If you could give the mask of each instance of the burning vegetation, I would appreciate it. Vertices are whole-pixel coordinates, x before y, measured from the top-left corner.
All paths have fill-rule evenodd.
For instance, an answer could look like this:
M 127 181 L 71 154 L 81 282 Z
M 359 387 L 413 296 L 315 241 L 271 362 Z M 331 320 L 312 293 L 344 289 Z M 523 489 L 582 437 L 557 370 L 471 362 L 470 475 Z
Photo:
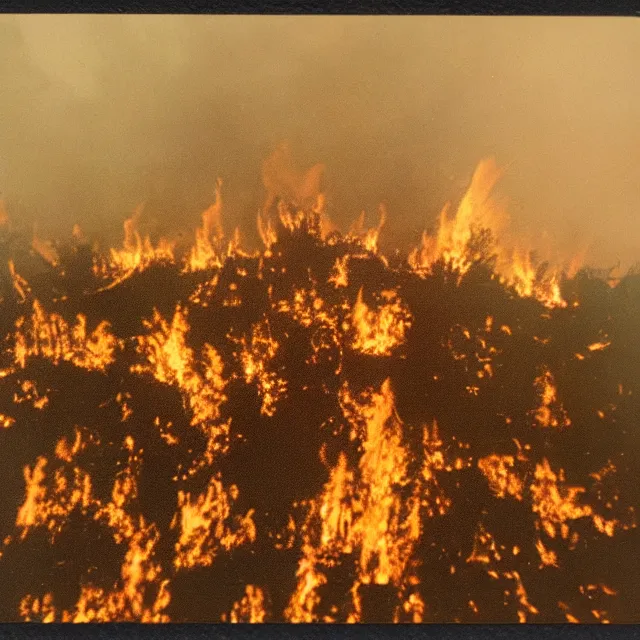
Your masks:
M 239 233 L 223 234 L 221 185 L 186 251 L 139 233 L 140 209 L 125 223 L 123 247 L 103 252 L 87 244 L 77 226 L 68 243 L 48 243 L 36 236 L 24 247 L 0 208 L 3 253 L 1 303 L 0 417 L 2 500 L 0 619 L 7 620 L 75 621 L 386 622 L 638 622 L 640 594 L 636 579 L 640 549 L 636 526 L 640 360 L 640 275 L 632 273 L 608 282 L 590 269 L 539 264 L 531 254 L 499 242 L 507 220 L 491 193 L 500 173 L 491 159 L 481 162 L 455 214 L 443 211 L 436 236 L 426 235 L 406 260 L 385 257 L 377 244 L 384 221 L 367 230 L 361 218 L 344 236 L 328 221 L 318 189 L 321 164 L 301 175 L 281 170 L 283 147 L 265 165 L 266 206 L 257 220 L 264 247 L 254 252 L 243 249 Z M 28 271 L 36 255 L 43 259 L 39 269 Z

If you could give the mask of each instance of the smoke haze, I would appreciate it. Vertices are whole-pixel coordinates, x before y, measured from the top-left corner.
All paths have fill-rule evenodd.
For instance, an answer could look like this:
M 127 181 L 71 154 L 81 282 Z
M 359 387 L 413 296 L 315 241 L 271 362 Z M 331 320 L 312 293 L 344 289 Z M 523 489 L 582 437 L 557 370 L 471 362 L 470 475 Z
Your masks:
M 499 191 L 508 197 L 513 228 L 537 247 L 571 254 L 590 246 L 587 261 L 596 265 L 631 264 L 640 258 L 640 126 L 638 121 L 640 25 L 635 19 L 498 17 L 74 16 L 0 16 L 0 193 L 13 220 L 30 224 L 37 219 L 40 234 L 69 234 L 75 221 L 88 232 L 119 239 L 123 220 L 143 201 L 146 219 L 156 233 L 191 232 L 213 199 L 216 177 L 223 179 L 225 229 L 239 225 L 249 244 L 255 240 L 255 218 L 265 196 L 260 165 L 280 141 L 288 140 L 303 169 L 322 162 L 329 216 L 344 229 L 364 209 L 371 224 L 377 223 L 377 206 L 383 201 L 389 213 L 383 237 L 397 245 L 417 244 L 422 230 L 433 225 L 444 202 L 459 199 L 479 159 L 490 154 L 507 170 Z

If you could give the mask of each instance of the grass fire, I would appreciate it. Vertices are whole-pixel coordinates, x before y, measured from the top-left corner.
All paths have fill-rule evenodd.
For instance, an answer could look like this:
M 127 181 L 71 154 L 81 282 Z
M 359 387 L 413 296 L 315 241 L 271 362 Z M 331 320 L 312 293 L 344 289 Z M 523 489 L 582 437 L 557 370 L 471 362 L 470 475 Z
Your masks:
M 143 207 L 125 221 L 122 246 L 104 248 L 87 240 L 77 225 L 65 240 L 28 237 L 14 229 L 10 209 L 0 215 L 1 281 L 0 423 L 1 477 L 0 619 L 53 622 L 556 622 L 638 622 L 640 541 L 637 530 L 640 399 L 640 271 L 614 275 L 578 263 L 552 264 L 508 239 L 508 215 L 493 194 L 501 172 L 492 158 L 480 161 L 461 201 L 443 210 L 438 225 L 409 252 L 384 252 L 379 243 L 388 214 L 381 209 L 378 224 L 367 229 L 363 217 L 342 232 L 329 220 L 320 188 L 321 164 L 301 174 L 282 173 L 283 146 L 264 164 L 265 203 L 256 220 L 263 246 L 246 249 L 240 230 L 225 230 L 223 182 L 187 243 L 142 233 Z

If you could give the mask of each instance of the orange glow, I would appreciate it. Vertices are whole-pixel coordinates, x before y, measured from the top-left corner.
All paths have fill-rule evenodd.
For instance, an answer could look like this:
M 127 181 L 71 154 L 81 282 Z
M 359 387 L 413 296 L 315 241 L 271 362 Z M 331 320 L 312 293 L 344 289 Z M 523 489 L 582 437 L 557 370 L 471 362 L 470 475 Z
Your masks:
M 9 218 L 8 214 L 6 210 L 4 201 L 0 198 L 0 228 L 9 224 Z

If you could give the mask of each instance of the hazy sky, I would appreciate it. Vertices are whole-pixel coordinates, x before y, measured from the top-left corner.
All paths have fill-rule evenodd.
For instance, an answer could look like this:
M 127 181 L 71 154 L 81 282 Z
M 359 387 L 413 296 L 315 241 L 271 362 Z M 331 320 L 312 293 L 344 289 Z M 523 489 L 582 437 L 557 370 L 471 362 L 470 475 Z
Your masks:
M 416 242 L 448 199 L 459 197 L 478 160 L 491 153 L 507 170 L 499 191 L 508 197 L 513 227 L 540 245 L 550 244 L 564 251 L 576 251 L 591 242 L 590 262 L 603 264 L 640 258 L 640 21 L 629 18 L 441 17 L 61 16 L 0 16 L 0 190 L 12 217 L 26 221 L 37 219 L 42 232 L 65 231 L 78 220 L 87 231 L 120 234 L 121 223 L 142 200 L 146 202 L 145 214 L 158 228 L 190 231 L 212 200 L 216 177 L 222 177 L 227 227 L 239 224 L 249 239 L 254 236 L 256 214 L 263 198 L 260 164 L 278 142 L 288 138 L 302 165 L 325 162 L 325 186 L 331 218 L 345 226 L 364 208 L 373 224 L 378 203 L 385 202 L 389 213 L 386 236 L 401 244 Z

